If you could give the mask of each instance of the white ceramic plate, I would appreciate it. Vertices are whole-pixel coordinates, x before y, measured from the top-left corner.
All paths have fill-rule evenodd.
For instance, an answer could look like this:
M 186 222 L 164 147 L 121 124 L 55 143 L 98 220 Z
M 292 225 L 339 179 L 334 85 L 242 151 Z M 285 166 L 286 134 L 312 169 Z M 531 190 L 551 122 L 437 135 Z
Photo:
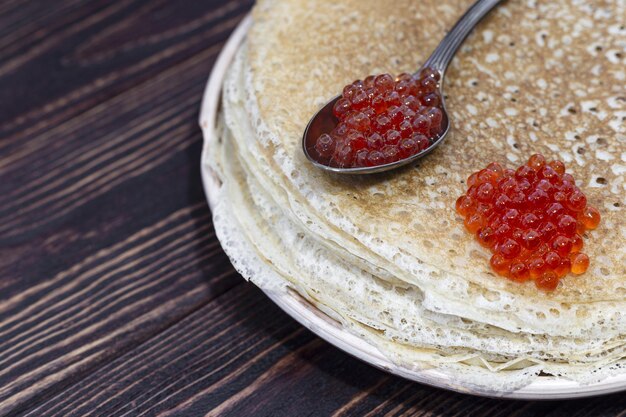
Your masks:
M 341 326 L 295 293 L 282 293 L 266 292 L 267 296 L 289 315 L 323 339 L 350 354 L 378 368 L 407 379 L 437 387 L 475 395 L 504 398 L 546 400 L 587 397 L 606 394 L 626 390 L 626 374 L 610 377 L 596 384 L 584 385 L 561 378 L 546 376 L 541 376 L 522 389 L 506 392 L 483 390 L 461 385 L 448 375 L 434 369 L 424 370 L 417 370 L 397 366 L 388 359 L 374 346 L 344 330 Z M 247 16 L 239 25 L 225 45 L 211 72 L 204 94 L 200 115 L 200 124 L 202 128 L 205 144 L 216 139 L 215 125 L 221 94 L 222 82 L 237 49 L 245 37 L 251 23 L 251 17 Z M 209 206 L 214 207 L 220 184 L 218 179 L 205 162 L 207 149 L 205 145 L 202 155 L 201 170 L 203 183 Z

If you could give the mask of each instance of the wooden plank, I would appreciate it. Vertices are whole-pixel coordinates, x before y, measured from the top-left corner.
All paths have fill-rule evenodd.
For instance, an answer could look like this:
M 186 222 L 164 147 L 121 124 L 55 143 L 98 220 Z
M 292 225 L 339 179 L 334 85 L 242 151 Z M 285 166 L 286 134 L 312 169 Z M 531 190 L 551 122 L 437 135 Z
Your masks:
M 251 285 L 237 287 L 197 311 L 161 334 L 79 382 L 69 391 L 56 396 L 25 415 L 49 416 L 98 415 L 118 416 L 167 415 L 202 415 L 230 399 L 246 398 L 257 405 L 239 415 L 259 415 L 254 408 L 267 406 L 267 412 L 280 405 L 276 397 L 282 395 L 297 397 L 302 391 L 286 389 L 305 376 L 316 371 L 316 364 L 307 362 L 308 357 L 318 361 L 328 349 L 326 345 L 281 312 Z M 265 393 L 261 402 L 246 396 L 251 387 L 259 387 Z M 311 396 L 325 391 L 326 383 L 320 381 L 320 390 L 310 391 Z M 217 415 L 228 415 L 216 408 Z M 328 366 L 340 365 L 336 361 Z M 297 410 L 295 403 L 291 411 Z M 346 358 L 340 355 L 340 362 Z
M 31 135 L 40 133 L 81 113 L 103 101 L 115 96 L 194 55 L 223 42 L 236 24 L 251 5 L 251 0 L 190 2 L 183 7 L 177 2 L 163 1 L 122 0 L 115 2 L 91 0 L 82 2 L 77 10 L 65 15 L 63 6 L 31 24 L 28 19 L 28 1 L 23 12 L 15 12 L 11 20 L 33 26 L 22 34 L 23 40 L 15 39 L 15 47 L 11 41 L 8 46 L 19 49 L 3 57 L 0 48 L 0 88 L 3 92 L 3 99 L 0 103 L 0 135 L 14 141 L 0 141 L 0 149 L 12 150 Z M 71 1 L 65 0 L 62 5 Z
M 14 295 L 64 269 L 98 249 L 111 244 L 179 209 L 204 201 L 198 162 L 202 137 L 195 120 L 208 70 L 219 47 L 214 47 L 188 60 L 70 120 L 33 138 L 22 154 L 9 154 L 0 159 L 0 244 L 4 248 L 0 266 L 5 278 L 0 281 L 0 301 Z M 38 258 L 37 262 L 23 262 L 29 258 Z
M 246 2 L 199 2 L 193 7 L 174 7 L 174 2 L 115 1 L 73 1 L 1 3 L 0 22 L 13 29 L 0 42 L 0 87 L 6 94 L 0 106 L 0 301 L 0 415 L 12 415 L 33 406 L 171 325 L 240 282 L 214 237 L 200 181 L 199 160 L 201 136 L 197 123 L 197 112 L 208 73 L 224 39 L 246 12 Z
M 28 233 L 67 215 L 86 202 L 85 195 L 94 198 L 121 183 L 153 169 L 165 160 L 201 141 L 200 133 L 195 120 L 207 71 L 220 48 L 216 47 L 206 51 L 151 80 L 105 102 L 54 128 L 34 137 L 1 161 L 2 177 L 11 181 L 0 181 L 0 235 L 4 240 Z
M 23 291 L 0 304 L 0 394 L 0 415 L 23 408 L 53 392 L 58 384 L 64 386 L 89 373 L 94 368 L 156 334 L 241 281 L 229 265 L 214 236 L 205 204 L 201 203 L 192 207 L 180 210 L 112 246 L 99 251 L 61 273 Z

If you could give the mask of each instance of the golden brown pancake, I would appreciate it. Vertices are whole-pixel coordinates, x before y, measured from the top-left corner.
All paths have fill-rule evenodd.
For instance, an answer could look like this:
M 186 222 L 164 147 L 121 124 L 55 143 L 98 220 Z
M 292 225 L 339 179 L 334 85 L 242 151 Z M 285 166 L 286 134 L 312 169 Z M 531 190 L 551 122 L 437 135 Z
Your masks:
M 300 139 L 305 123 L 323 101 L 337 92 L 345 82 L 371 73 L 412 71 L 420 65 L 442 35 L 471 2 L 399 1 L 392 6 L 372 1 L 323 2 L 312 4 L 300 1 L 262 2 L 256 7 L 249 43 L 248 63 L 258 112 L 273 142 L 263 149 L 271 159 L 283 151 L 289 160 L 280 167 L 290 193 L 312 201 L 318 212 L 326 211 L 325 220 L 349 234 L 355 229 L 358 240 L 370 240 L 369 250 L 380 253 L 385 245 L 394 246 L 382 255 L 389 259 L 401 253 L 479 286 L 479 290 L 502 291 L 523 297 L 556 300 L 571 303 L 606 300 L 623 302 L 625 293 L 624 171 L 626 167 L 626 129 L 624 121 L 624 44 L 626 37 L 620 17 L 625 13 L 624 1 L 598 2 L 594 7 L 565 1 L 538 2 L 532 7 L 520 2 L 505 2 L 481 23 L 456 56 L 446 77 L 445 88 L 453 126 L 447 141 L 419 166 L 383 176 L 352 178 L 329 175 L 306 164 L 300 150 Z M 532 283 L 522 285 L 494 277 L 487 263 L 488 254 L 463 229 L 453 209 L 454 200 L 463 193 L 465 177 L 493 160 L 513 167 L 535 152 L 564 160 L 589 197 L 589 203 L 600 208 L 603 218 L 600 228 L 585 236 L 586 249 L 593 262 L 588 272 L 581 277 L 564 279 L 554 294 L 538 291 Z
M 229 210 L 237 213 L 243 234 L 265 264 L 304 295 L 343 316 L 345 326 L 373 326 L 385 341 L 403 346 L 387 349 L 402 357 L 410 356 L 405 350 L 436 347 L 402 336 L 402 327 L 379 330 L 373 320 L 351 316 L 348 301 L 342 301 L 351 278 L 385 282 L 397 292 L 398 303 L 407 303 L 404 291 L 419 293 L 419 320 L 453 320 L 442 328 L 458 330 L 463 322 L 482 337 L 511 339 L 511 346 L 504 356 L 457 342 L 436 354 L 466 354 L 496 363 L 523 359 L 532 366 L 546 357 L 532 349 L 516 354 L 528 338 L 537 338 L 540 348 L 562 358 L 574 354 L 576 344 L 588 345 L 597 366 L 616 361 L 623 357 L 623 336 L 626 332 L 626 226 L 624 222 L 626 155 L 626 30 L 623 25 L 626 3 L 622 0 L 595 2 L 593 6 L 565 1 L 505 2 L 489 15 L 466 41 L 449 68 L 444 87 L 453 128 L 444 144 L 417 165 L 388 174 L 363 177 L 346 177 L 325 173 L 308 164 L 299 146 L 304 127 L 317 108 L 349 82 L 371 73 L 415 71 L 471 1 L 397 1 L 393 5 L 372 1 L 259 1 L 254 12 L 254 24 L 224 87 L 225 140 L 234 145 L 219 164 L 240 164 L 250 180 L 238 183 L 230 173 L 229 185 L 240 187 L 244 195 L 267 195 L 273 216 L 259 214 L 263 205 Z M 567 276 L 552 294 L 537 289 L 533 283 L 518 284 L 494 275 L 488 264 L 489 252 L 476 243 L 454 211 L 454 200 L 466 190 L 465 177 L 493 161 L 515 168 L 535 152 L 563 160 L 592 204 L 600 209 L 603 219 L 599 228 L 585 235 L 585 252 L 592 258 L 589 270 L 582 277 Z M 283 252 L 287 263 L 298 255 L 277 247 L 299 233 L 328 252 L 328 258 L 364 272 L 344 281 L 298 276 L 298 268 L 280 267 Z M 255 227 L 277 234 L 275 243 L 265 245 Z M 283 218 L 298 232 L 266 229 Z M 378 314 L 387 310 L 364 297 L 361 301 Z M 239 266 L 246 258 L 226 249 Z

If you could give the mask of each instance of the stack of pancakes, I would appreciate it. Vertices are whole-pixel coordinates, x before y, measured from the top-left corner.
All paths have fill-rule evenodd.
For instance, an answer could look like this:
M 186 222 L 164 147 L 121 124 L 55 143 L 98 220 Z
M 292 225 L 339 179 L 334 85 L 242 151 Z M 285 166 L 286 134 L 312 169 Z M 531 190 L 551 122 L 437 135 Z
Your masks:
M 541 372 L 589 383 L 622 371 L 626 357 L 626 221 L 625 217 L 626 127 L 626 3 L 621 0 L 574 2 L 569 0 L 506 2 L 494 10 L 475 30 L 457 54 L 446 75 L 444 87 L 452 128 L 446 141 L 419 164 L 386 174 L 352 177 L 326 173 L 308 164 L 301 149 L 302 132 L 312 114 L 347 83 L 370 74 L 414 72 L 472 1 L 463 0 L 378 2 L 373 0 L 274 1 L 260 0 L 253 11 L 253 24 L 225 79 L 218 141 L 212 141 L 207 162 L 223 182 L 214 211 L 215 226 L 222 245 L 241 274 L 269 292 L 294 290 L 355 334 L 369 341 L 397 364 L 415 369 L 436 367 L 462 384 L 506 391 L 527 384 Z M 603 218 L 599 228 L 583 237 L 592 264 L 584 276 L 566 276 L 554 292 L 540 291 L 532 282 L 520 284 L 495 275 L 489 267 L 489 251 L 479 246 L 454 210 L 455 199 L 466 191 L 466 176 L 494 161 L 514 169 L 535 152 L 564 161 L 593 206 L 599 208 Z

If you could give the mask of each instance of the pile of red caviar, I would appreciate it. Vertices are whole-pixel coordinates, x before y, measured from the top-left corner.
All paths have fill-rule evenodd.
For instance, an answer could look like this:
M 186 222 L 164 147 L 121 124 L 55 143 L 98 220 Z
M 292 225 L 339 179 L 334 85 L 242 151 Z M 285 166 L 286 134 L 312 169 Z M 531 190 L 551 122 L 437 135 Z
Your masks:
M 492 268 L 498 274 L 518 282 L 533 280 L 538 288 L 550 291 L 556 288 L 560 279 L 570 272 L 577 275 L 584 273 L 589 265 L 589 257 L 581 252 L 583 241 L 581 234 L 597 227 L 600 221 L 600 215 L 597 209 L 587 205 L 587 197 L 575 184 L 573 176 L 566 172 L 564 163 L 555 159 L 548 163 L 542 155 L 536 154 L 516 170 L 505 169 L 497 163 L 492 163 L 482 170 L 474 173 L 467 179 L 468 191 L 456 201 L 456 211 L 465 218 L 464 223 L 468 231 L 476 236 L 479 243 L 493 252 L 490 262 Z
M 353 167 L 376 166 L 397 161 L 418 153 L 428 148 L 434 138 L 441 134 L 444 116 L 439 88 L 440 72 L 425 67 L 417 75 L 402 74 L 395 78 L 388 74 L 369 76 L 363 80 L 358 80 L 344 87 L 342 97 L 334 104 L 333 113 L 339 122 L 330 134 L 323 134 L 316 140 L 315 149 L 322 160 L 328 161 L 328 165 L 340 167 Z

